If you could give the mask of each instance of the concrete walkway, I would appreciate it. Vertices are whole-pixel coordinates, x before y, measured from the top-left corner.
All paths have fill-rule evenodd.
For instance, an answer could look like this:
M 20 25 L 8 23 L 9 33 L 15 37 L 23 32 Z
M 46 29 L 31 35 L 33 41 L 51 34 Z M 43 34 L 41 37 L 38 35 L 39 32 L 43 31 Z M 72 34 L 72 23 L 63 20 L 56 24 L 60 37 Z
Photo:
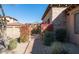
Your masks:
M 51 47 L 50 47 L 43 45 L 43 41 L 41 39 L 39 34 L 34 35 L 31 39 L 31 40 L 25 52 L 25 54 L 51 54 L 52 51 L 50 50 L 52 50 Z M 64 50 L 69 52 L 69 54 L 74 54 L 72 53 L 76 54 L 79 54 L 79 46 L 75 45 L 71 43 L 63 43 L 63 48 Z
M 25 53 L 26 54 L 48 54 L 52 51 L 50 51 L 50 47 L 44 46 L 42 40 L 40 39 L 40 35 L 38 34 L 32 37 L 35 37 L 33 38 L 32 38 L 30 43 Z

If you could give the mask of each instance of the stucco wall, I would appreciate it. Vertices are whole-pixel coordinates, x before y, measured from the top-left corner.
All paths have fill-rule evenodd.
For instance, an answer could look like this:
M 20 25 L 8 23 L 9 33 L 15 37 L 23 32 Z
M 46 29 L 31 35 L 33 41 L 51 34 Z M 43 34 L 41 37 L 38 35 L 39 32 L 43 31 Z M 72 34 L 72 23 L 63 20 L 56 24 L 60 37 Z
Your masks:
M 18 22 L 16 20 L 8 18 L 6 18 L 9 22 L 6 23 L 13 23 Z
M 19 38 L 20 36 L 20 29 L 19 28 L 15 28 L 15 26 L 12 26 L 12 28 L 8 27 L 6 30 L 6 33 L 7 37 L 14 38 Z
M 52 21 L 49 23 L 53 23 L 55 29 L 61 28 L 65 28 L 65 24 L 66 16 L 64 10 L 67 8 L 65 7 L 52 7 L 47 14 L 43 20 L 43 22 L 47 21 L 50 17 L 50 21 Z
M 52 10 L 53 11 L 52 14 L 52 22 L 54 25 L 55 30 L 61 28 L 65 28 L 65 24 L 66 16 L 64 10 L 67 8 L 65 7 L 53 7 Z
M 52 10 L 51 8 L 45 17 L 44 16 L 43 22 L 46 22 L 49 18 L 51 23 L 52 19 Z
M 67 16 L 67 28 L 70 39 L 71 42 L 79 44 L 79 34 L 76 34 L 74 31 L 74 19 L 75 21 L 74 16 L 75 13 L 79 13 L 79 7 L 76 8 L 68 12 L 70 14 L 68 15 Z

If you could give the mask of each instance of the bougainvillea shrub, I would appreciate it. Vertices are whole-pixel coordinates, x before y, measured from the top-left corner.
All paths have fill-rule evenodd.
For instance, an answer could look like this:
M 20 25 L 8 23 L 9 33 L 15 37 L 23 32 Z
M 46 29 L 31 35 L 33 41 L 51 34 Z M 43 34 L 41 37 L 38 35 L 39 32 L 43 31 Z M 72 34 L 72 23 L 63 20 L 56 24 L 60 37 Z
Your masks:
M 46 29 L 46 30 L 51 31 L 53 30 L 53 24 L 49 24 Z
M 51 31 L 53 30 L 53 24 L 43 23 L 41 25 L 41 30 L 42 32 L 46 30 Z

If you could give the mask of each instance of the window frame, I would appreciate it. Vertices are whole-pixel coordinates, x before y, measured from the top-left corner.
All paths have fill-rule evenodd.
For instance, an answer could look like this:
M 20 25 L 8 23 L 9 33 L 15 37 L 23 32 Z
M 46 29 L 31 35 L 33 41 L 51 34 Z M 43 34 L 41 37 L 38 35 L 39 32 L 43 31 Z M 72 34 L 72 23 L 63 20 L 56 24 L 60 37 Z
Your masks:
M 50 24 L 50 18 L 48 18 L 47 21 L 48 24 Z
M 74 32 L 75 34 L 79 34 L 79 32 L 75 29 L 77 29 L 76 26 L 77 28 L 76 20 L 77 22 L 76 17 L 77 14 L 78 16 L 79 12 L 77 13 L 75 13 L 74 16 Z

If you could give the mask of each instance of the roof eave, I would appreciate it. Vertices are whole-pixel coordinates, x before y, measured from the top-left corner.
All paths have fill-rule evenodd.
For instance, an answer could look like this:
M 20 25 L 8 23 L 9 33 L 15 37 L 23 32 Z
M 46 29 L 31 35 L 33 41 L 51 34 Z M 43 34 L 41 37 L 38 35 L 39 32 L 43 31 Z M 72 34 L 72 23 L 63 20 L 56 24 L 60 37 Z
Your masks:
M 42 21 L 50 9 L 51 8 L 51 4 L 49 4 L 47 8 L 42 17 Z
M 44 19 L 44 18 L 52 7 L 66 7 L 70 5 L 71 4 L 49 4 L 46 10 L 43 15 L 42 20 Z

